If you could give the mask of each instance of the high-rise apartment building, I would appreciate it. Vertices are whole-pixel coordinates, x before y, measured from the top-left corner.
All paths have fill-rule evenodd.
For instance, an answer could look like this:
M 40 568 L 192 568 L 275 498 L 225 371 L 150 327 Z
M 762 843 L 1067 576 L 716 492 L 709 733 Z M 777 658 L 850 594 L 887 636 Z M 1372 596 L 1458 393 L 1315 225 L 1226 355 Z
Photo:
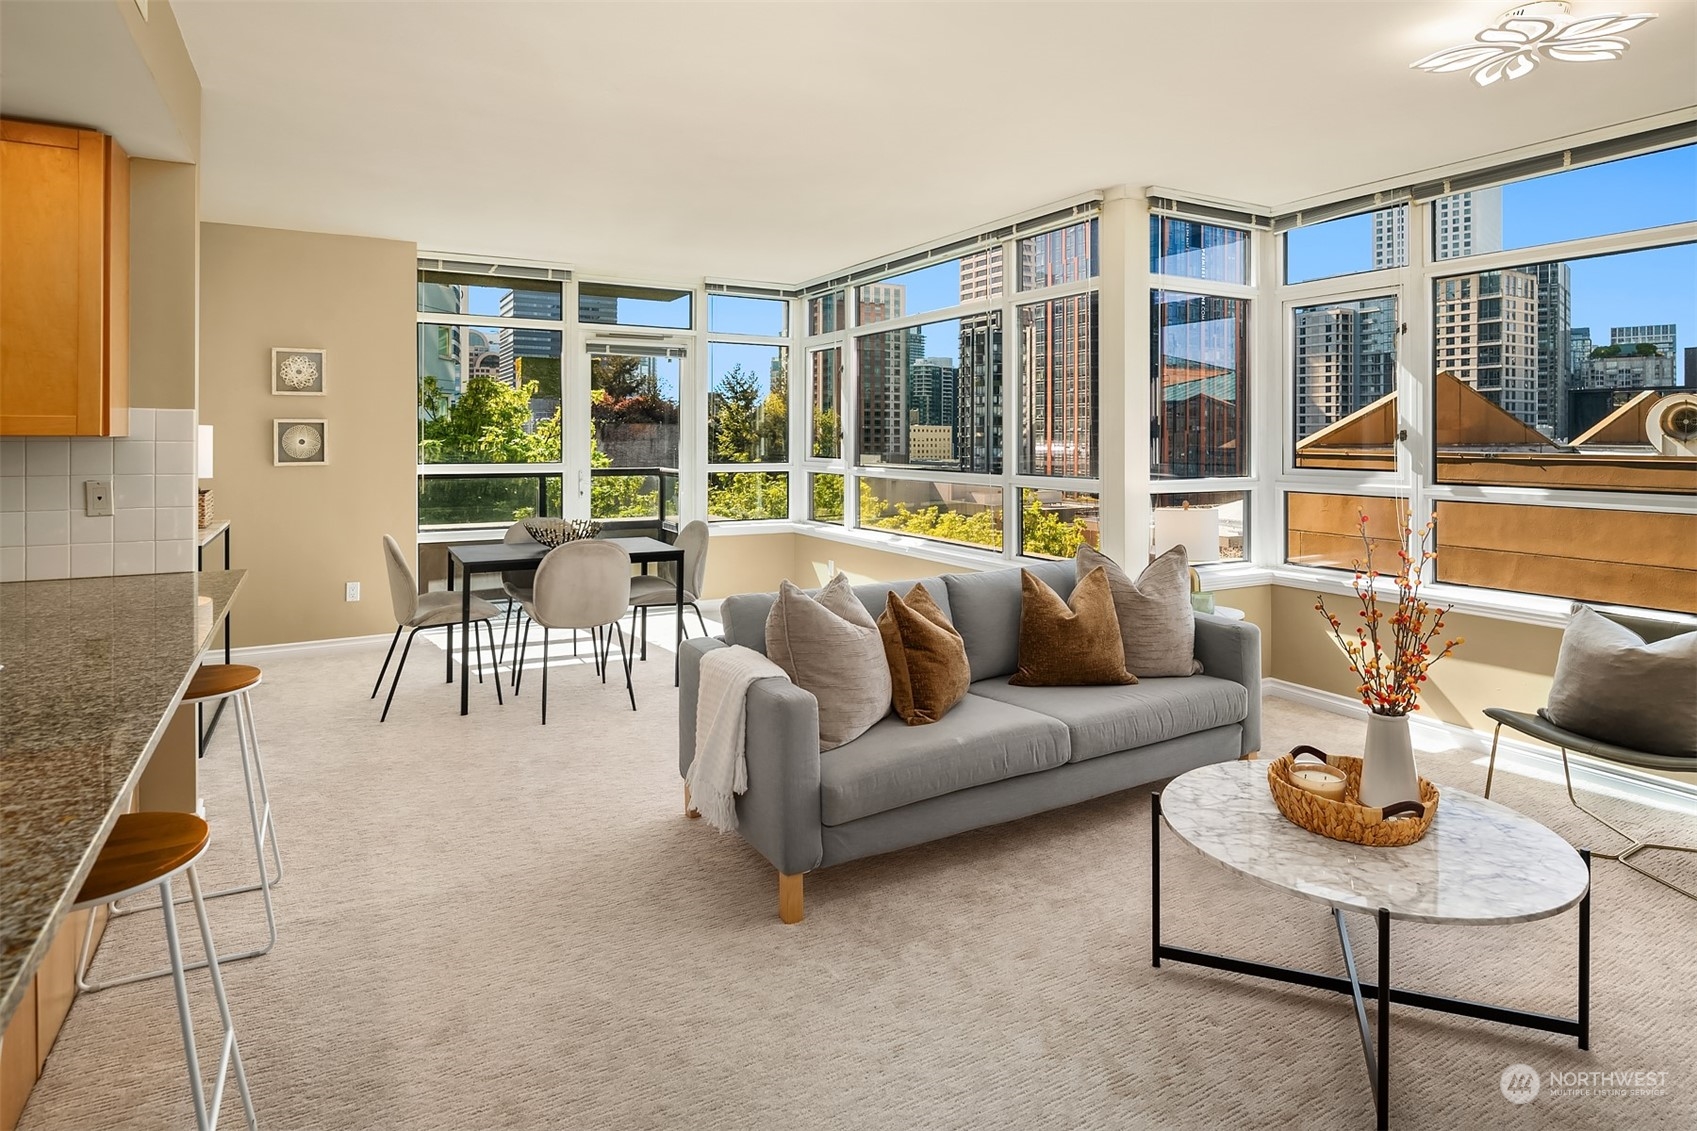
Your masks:
M 863 335 L 856 340 L 856 363 L 859 379 L 860 458 L 867 463 L 900 463 L 907 462 L 907 364 L 910 336 L 901 330 Z M 901 317 L 905 313 L 906 287 L 900 284 L 874 283 L 856 288 L 858 306 L 857 325 L 864 325 Z
M 1099 388 L 1097 327 L 1097 296 L 1090 292 L 1019 308 L 1025 440 L 1022 471 L 1029 474 L 1093 478 L 1098 474 L 1097 407 Z
M 1299 309 L 1294 317 L 1297 439 L 1302 439 L 1385 396 L 1395 389 L 1397 320 L 1395 299 L 1389 296 Z
M 1686 387 L 1697 388 L 1697 346 L 1687 346 L 1684 351 L 1682 382 Z
M 999 475 L 1003 466 L 1002 319 L 1000 310 L 961 317 L 955 450 L 959 470 Z
M 1435 259 L 1441 260 L 1502 249 L 1502 201 L 1500 187 L 1452 194 L 1434 200 L 1430 207 L 1433 223 L 1433 247 Z M 1372 213 L 1373 269 L 1377 270 L 1405 266 L 1409 261 L 1409 208 L 1404 204 Z
M 1005 282 L 1004 277 L 1003 250 L 999 244 L 964 256 L 959 260 L 960 280 L 960 299 L 962 303 L 998 296 L 1003 293 Z
M 501 379 L 517 387 L 519 380 L 515 360 L 519 358 L 546 358 L 557 359 L 561 356 L 562 336 L 559 331 L 528 328 L 501 327 L 498 333 L 498 347 Z M 515 287 L 502 292 L 498 311 L 502 317 L 523 318 L 559 321 L 563 315 L 562 296 L 559 291 L 530 290 Z M 617 301 L 589 296 L 591 302 Z
M 1538 280 L 1534 274 L 1517 270 L 1503 270 L 1453 277 L 1440 281 L 1434 313 L 1436 370 L 1454 375 L 1524 422 L 1535 424 L 1538 408 Z
M 959 399 L 958 384 L 959 368 L 954 358 L 946 357 L 922 357 L 909 363 L 907 397 L 910 430 L 912 425 L 945 426 L 952 431 L 956 421 Z
M 1534 277 L 1537 283 L 1536 298 L 1537 397 L 1533 418 L 1526 421 L 1545 434 L 1565 439 L 1572 435 L 1566 416 L 1568 400 L 1566 394 L 1572 383 L 1570 363 L 1571 273 L 1568 264 L 1560 262 L 1543 262 L 1515 269 Z
M 1628 351 L 1640 344 L 1654 344 L 1659 355 L 1671 358 L 1677 357 L 1677 327 L 1674 323 L 1611 328 L 1610 344 Z

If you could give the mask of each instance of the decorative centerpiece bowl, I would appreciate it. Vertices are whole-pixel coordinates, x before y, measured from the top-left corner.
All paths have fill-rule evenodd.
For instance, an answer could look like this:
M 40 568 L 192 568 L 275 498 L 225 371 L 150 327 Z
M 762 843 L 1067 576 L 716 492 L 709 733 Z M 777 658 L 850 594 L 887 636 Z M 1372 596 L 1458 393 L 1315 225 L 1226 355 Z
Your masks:
M 596 538 L 600 532 L 602 524 L 596 520 L 548 518 L 538 518 L 524 521 L 524 528 L 538 542 L 553 549 L 576 540 Z
M 1363 759 L 1346 756 L 1331 756 L 1310 746 L 1299 746 L 1269 765 L 1268 783 L 1279 811 L 1296 825 L 1332 839 L 1377 847 L 1399 847 L 1415 843 L 1425 835 L 1436 815 L 1440 796 L 1438 789 L 1427 779 L 1418 779 L 1419 798 L 1379 807 L 1365 806 L 1358 801 Z M 1330 800 L 1311 790 L 1301 788 L 1291 780 L 1292 769 L 1303 754 L 1319 758 L 1322 763 L 1342 771 L 1346 778 L 1343 801 Z

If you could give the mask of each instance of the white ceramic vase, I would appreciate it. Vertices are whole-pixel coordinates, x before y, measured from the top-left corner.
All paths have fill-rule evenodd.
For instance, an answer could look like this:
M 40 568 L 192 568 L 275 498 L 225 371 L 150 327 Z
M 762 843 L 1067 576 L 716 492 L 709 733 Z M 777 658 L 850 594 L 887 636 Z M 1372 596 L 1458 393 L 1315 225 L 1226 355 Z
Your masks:
M 1358 801 L 1365 806 L 1380 808 L 1402 801 L 1419 801 L 1420 795 L 1412 748 L 1408 716 L 1369 714 Z

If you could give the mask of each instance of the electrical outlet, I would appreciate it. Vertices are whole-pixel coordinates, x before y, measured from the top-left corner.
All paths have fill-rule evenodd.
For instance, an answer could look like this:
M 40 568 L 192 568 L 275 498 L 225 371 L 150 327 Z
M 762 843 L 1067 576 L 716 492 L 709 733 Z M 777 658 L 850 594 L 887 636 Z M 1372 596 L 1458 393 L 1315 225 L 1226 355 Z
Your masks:
M 358 602 L 361 598 L 361 586 L 360 582 L 354 581 L 346 582 L 345 595 L 346 602 Z
M 89 517 L 113 516 L 112 485 L 110 480 L 86 480 L 85 485 L 85 515 Z

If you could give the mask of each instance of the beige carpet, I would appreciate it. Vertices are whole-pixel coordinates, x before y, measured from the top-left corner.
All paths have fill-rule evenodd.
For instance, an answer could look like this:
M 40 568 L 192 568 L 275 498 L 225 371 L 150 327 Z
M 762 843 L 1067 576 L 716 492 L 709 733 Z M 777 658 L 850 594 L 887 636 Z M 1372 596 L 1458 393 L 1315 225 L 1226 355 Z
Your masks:
M 499 710 L 486 684 L 463 720 L 434 648 L 417 655 L 386 726 L 367 697 L 381 648 L 269 661 L 258 705 L 289 871 L 277 894 L 283 939 L 273 954 L 226 971 L 262 1125 L 269 1128 L 1265 1128 L 1371 1126 L 1371 1097 L 1347 998 L 1184 967 L 1151 970 L 1148 958 L 1148 795 L 1144 789 L 808 877 L 804 925 L 777 922 L 774 872 L 745 845 L 681 815 L 669 652 L 642 666 L 634 716 L 620 688 L 566 662 L 553 669 L 550 726 L 538 726 L 534 688 Z M 1554 1036 L 1401 1009 L 1393 1026 L 1393 1125 L 1405 1127 L 1686 1127 L 1697 1125 L 1697 907 L 1615 864 L 1598 862 L 1595 881 L 1592 1053 Z M 161 980 L 79 1000 L 23 1119 L 24 1131 L 192 1126 L 170 986 Z M 1398 980 L 1413 986 L 1566 1014 L 1573 1009 L 1577 920 L 1573 917 L 1503 928 L 1396 927 Z M 1326 910 L 1251 884 L 1210 865 L 1168 836 L 1164 898 L 1167 941 L 1342 973 Z M 1665 1071 L 1664 1096 L 1549 1097 L 1514 1107 L 1498 1092 L 1501 1071 L 1515 1061 L 1546 1071 Z M 232 732 L 224 730 L 204 769 L 215 836 L 210 878 L 234 875 L 246 860 Z M 1270 700 L 1265 749 L 1306 741 L 1346 750 L 1360 724 Z M 1497 796 L 1573 836 L 1591 835 L 1554 786 L 1511 776 Z M 157 918 L 121 921 L 99 959 L 107 975 L 163 955 Z M 217 904 L 216 937 L 231 950 L 259 929 L 257 896 Z M 1458 755 L 1425 755 L 1422 769 L 1437 780 L 1480 789 L 1483 771 Z M 204 1047 L 215 1047 L 208 983 L 190 982 Z M 1370 976 L 1373 952 L 1365 919 L 1355 929 Z

